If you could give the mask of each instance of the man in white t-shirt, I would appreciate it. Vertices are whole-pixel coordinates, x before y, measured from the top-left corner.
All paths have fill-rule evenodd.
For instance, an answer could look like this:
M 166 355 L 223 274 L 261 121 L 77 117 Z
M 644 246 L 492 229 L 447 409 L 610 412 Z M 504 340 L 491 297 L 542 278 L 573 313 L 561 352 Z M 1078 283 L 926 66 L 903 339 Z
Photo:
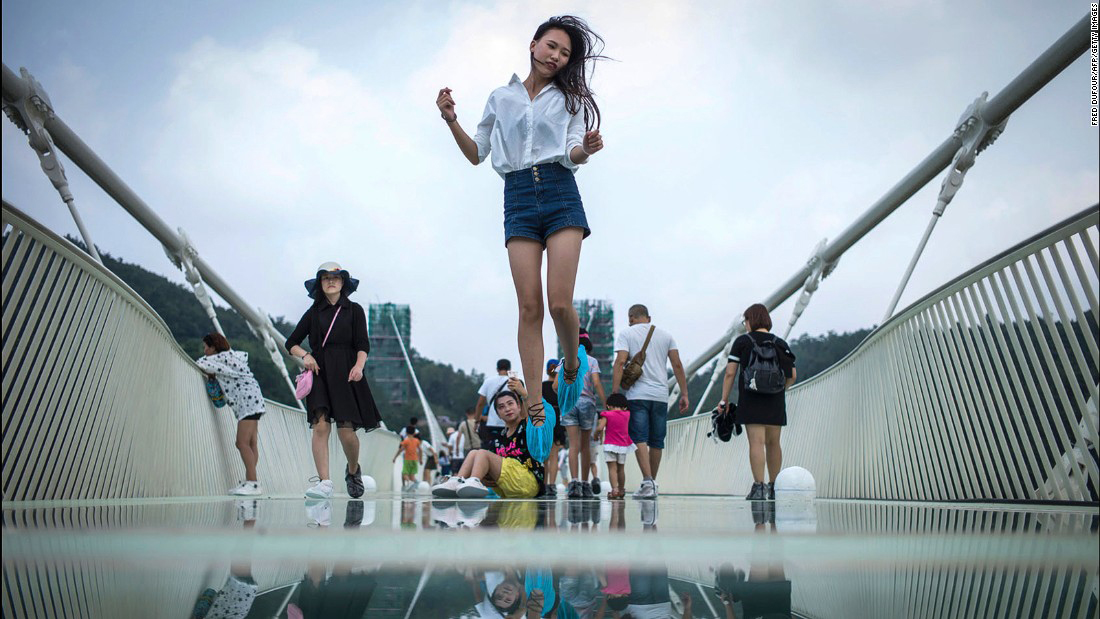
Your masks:
M 640 489 L 634 494 L 634 498 L 657 498 L 656 478 L 662 455 L 667 428 L 668 404 L 667 363 L 671 363 L 674 374 L 681 391 L 679 406 L 681 414 L 689 409 L 689 401 L 686 376 L 675 341 L 669 333 L 655 327 L 648 346 L 641 377 L 624 393 L 628 399 L 630 415 L 629 432 L 631 439 L 637 447 L 636 455 L 643 479 Z M 652 325 L 647 306 L 636 304 L 628 310 L 629 327 L 617 335 L 616 342 L 616 355 L 613 367 L 612 391 L 619 393 L 624 365 L 641 350 Z
M 507 359 L 499 359 L 496 365 L 497 374 L 493 376 L 488 376 L 478 390 L 478 398 L 475 410 L 481 417 L 481 424 L 483 448 L 492 448 L 495 444 L 496 440 L 503 431 L 505 425 L 502 419 L 498 416 L 494 407 L 490 405 L 496 394 L 505 389 L 508 378 L 508 373 L 511 369 L 511 362 Z

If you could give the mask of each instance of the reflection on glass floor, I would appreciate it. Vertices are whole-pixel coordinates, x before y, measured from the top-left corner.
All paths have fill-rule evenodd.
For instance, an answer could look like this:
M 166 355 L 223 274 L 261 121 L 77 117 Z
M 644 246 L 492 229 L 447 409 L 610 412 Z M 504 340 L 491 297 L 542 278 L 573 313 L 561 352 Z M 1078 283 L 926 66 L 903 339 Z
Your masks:
M 365 500 L 304 501 L 300 499 L 129 501 L 3 504 L 4 617 L 42 617 L 622 617 L 1095 617 L 1099 614 L 1097 508 L 922 504 L 819 500 L 758 503 L 719 497 L 662 497 L 657 501 L 445 501 L 381 494 Z

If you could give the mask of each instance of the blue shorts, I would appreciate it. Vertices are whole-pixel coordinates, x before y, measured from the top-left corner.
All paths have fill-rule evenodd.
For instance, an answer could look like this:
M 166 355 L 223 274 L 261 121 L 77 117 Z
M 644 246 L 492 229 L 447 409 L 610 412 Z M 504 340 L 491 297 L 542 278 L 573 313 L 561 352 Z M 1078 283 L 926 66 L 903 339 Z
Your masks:
M 586 398 L 581 398 L 577 400 L 575 407 L 563 415 L 561 421 L 561 426 L 579 426 L 580 430 L 591 431 L 595 426 L 598 415 L 597 406 L 595 402 Z
M 668 403 L 663 401 L 639 400 L 628 400 L 628 407 L 630 414 L 628 432 L 631 439 L 634 443 L 645 443 L 650 447 L 663 449 L 667 430 Z
M 545 245 L 547 238 L 561 229 L 573 227 L 582 229 L 584 239 L 590 234 L 580 195 L 572 171 L 557 163 L 535 165 L 528 169 L 511 172 L 505 175 L 504 202 L 504 218 L 505 244 L 514 237 L 530 238 Z

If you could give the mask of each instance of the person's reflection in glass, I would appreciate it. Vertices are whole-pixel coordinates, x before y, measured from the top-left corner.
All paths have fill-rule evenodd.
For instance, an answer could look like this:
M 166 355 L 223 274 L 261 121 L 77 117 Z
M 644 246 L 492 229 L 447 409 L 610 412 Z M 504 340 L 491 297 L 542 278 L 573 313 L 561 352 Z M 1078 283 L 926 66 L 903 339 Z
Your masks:
M 609 529 L 613 531 L 621 530 L 625 530 L 626 525 L 625 520 L 625 507 L 626 503 L 622 501 L 611 502 L 611 512 L 609 524 Z
M 364 502 L 358 499 L 348 500 L 346 507 L 344 529 L 355 529 L 373 524 L 376 513 L 376 505 L 374 500 Z
M 310 565 L 296 593 L 298 599 L 287 606 L 287 619 L 361 619 L 364 615 L 377 585 L 377 569 L 355 569 L 348 563 L 339 563 L 333 566 L 330 574 L 326 565 L 322 563 L 315 563 Z
M 657 568 L 635 568 L 630 570 L 629 575 L 630 592 L 626 599 L 627 603 L 619 617 L 623 619 L 643 619 L 670 618 L 674 616 L 669 593 L 668 567 Z
M 417 501 L 403 497 L 401 504 L 401 528 L 406 529 L 417 529 L 416 516 L 416 511 Z
M 221 590 L 207 589 L 201 594 L 194 607 L 191 614 L 192 619 L 243 619 L 249 614 L 258 594 L 258 586 L 251 574 L 251 538 L 241 538 L 242 545 L 233 555 L 237 558 L 230 564 L 230 572 Z M 258 507 L 258 502 L 253 499 L 235 501 L 236 512 L 244 530 L 250 530 L 255 527 Z
M 549 568 L 529 568 L 525 570 L 512 567 L 505 567 L 498 570 L 485 571 L 470 569 L 464 570 L 463 575 L 471 587 L 474 603 L 473 613 L 482 618 L 493 619 L 531 619 L 559 617 L 558 606 L 560 597 L 555 589 L 554 576 Z
M 782 556 L 774 555 L 774 549 L 769 547 L 766 551 L 753 552 L 749 573 L 727 564 L 718 570 L 715 587 L 724 606 L 726 619 L 779 619 L 792 617 L 791 608 L 792 585 L 785 575 Z M 751 509 L 757 533 L 770 534 L 775 533 L 775 504 L 771 502 L 754 502 Z

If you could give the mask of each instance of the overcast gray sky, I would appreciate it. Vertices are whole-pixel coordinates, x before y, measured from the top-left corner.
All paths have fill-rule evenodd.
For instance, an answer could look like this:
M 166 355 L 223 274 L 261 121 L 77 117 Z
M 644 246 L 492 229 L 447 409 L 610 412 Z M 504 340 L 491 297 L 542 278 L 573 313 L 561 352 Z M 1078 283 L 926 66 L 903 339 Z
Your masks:
M 692 359 L 719 336 L 746 306 L 770 293 L 801 266 L 818 240 L 834 237 L 949 135 L 965 107 L 984 90 L 996 93 L 1089 10 L 1086 2 L 648 2 L 99 2 L 4 1 L 2 59 L 13 71 L 25 65 L 46 88 L 57 111 L 170 225 L 186 229 L 203 257 L 252 304 L 295 321 L 308 304 L 301 284 L 322 261 L 337 260 L 363 281 L 355 301 L 408 303 L 413 308 L 413 345 L 430 358 L 485 372 L 499 356 L 517 359 L 515 299 L 502 240 L 502 181 L 487 163 L 474 168 L 463 159 L 433 104 L 439 87 L 452 87 L 463 126 L 473 130 L 490 90 L 527 71 L 527 45 L 536 26 L 551 14 L 580 14 L 605 38 L 612 61 L 600 64 L 593 83 L 603 115 L 606 148 L 576 175 L 593 233 L 584 246 L 575 297 L 610 299 L 623 328 L 629 304 L 646 303 L 657 323 L 674 334 L 685 359 Z M 903 306 L 975 264 L 1098 201 L 1098 132 L 1089 124 L 1087 59 L 1083 56 L 1012 117 L 1002 138 L 981 156 L 938 228 L 902 302 Z M 931 213 L 939 181 L 922 191 L 845 256 L 820 289 L 792 335 L 866 327 L 878 322 Z M 183 282 L 153 239 L 69 162 L 74 195 L 96 242 L 107 251 Z M 3 122 L 3 197 L 60 233 L 75 233 L 75 226 L 18 130 Z M 785 324 L 792 301 L 774 314 Z M 546 323 L 547 355 L 556 347 Z

